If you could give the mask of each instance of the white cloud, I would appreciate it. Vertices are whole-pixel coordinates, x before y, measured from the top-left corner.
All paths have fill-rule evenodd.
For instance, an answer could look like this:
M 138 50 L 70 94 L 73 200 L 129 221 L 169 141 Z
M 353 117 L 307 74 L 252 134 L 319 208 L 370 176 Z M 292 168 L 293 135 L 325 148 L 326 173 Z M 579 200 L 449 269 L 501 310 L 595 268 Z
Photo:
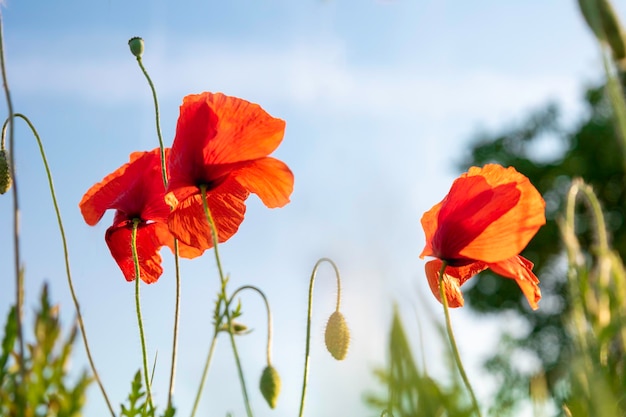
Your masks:
M 162 98 L 176 100 L 188 93 L 207 90 L 222 91 L 255 99 L 276 101 L 317 113 L 338 113 L 344 116 L 363 116 L 381 118 L 413 117 L 440 120 L 453 116 L 482 114 L 488 119 L 495 118 L 553 99 L 572 103 L 578 101 L 579 81 L 574 74 L 513 74 L 487 68 L 445 68 L 438 72 L 426 71 L 417 61 L 410 65 L 378 62 L 362 63 L 351 62 L 341 41 L 329 41 L 325 43 L 298 43 L 287 49 L 277 49 L 269 45 L 231 44 L 203 42 L 177 49 L 167 45 L 178 45 L 170 40 L 166 46 L 145 55 L 144 60 Z M 41 53 L 15 57 L 10 63 L 12 88 L 22 94 L 29 94 L 77 97 L 86 101 L 112 104 L 131 101 L 145 97 L 145 82 L 130 53 L 101 55 L 66 56 L 44 46 Z

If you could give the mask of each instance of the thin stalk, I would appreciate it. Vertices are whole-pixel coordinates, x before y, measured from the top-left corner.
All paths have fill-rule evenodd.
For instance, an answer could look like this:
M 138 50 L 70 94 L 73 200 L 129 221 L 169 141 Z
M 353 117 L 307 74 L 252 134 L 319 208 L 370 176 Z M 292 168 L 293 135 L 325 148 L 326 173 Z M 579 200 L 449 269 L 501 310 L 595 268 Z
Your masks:
M 38 144 L 48 181 L 49 188 L 58 224 L 62 242 L 67 280 L 71 295 L 75 308 L 83 342 L 91 370 L 104 398 L 111 415 L 115 417 L 115 413 L 96 368 L 89 346 L 83 319 L 73 283 L 70 266 L 68 245 L 54 186 L 51 172 L 40 136 L 34 126 L 28 118 L 22 114 L 16 113 L 13 118 L 22 118 L 27 124 L 31 130 Z M 9 123 L 14 124 L 8 119 L 4 122 L 1 135 L 3 141 L 5 136 L 7 125 Z
M 14 135 L 14 124 L 11 123 L 9 129 L 9 149 L 10 173 L 12 180 L 13 212 L 13 229 L 15 278 L 16 286 L 15 290 L 16 308 L 16 317 L 18 344 L 18 364 L 21 378 L 24 382 L 26 378 L 24 363 L 24 348 L 22 316 L 23 304 L 23 276 L 21 272 L 20 238 L 19 227 L 19 204 L 17 178 L 15 168 Z M 2 75 L 3 87 L 9 115 L 7 120 L 13 120 L 14 114 L 13 106 L 7 77 L 5 60 L 2 13 L 0 11 L 0 68 Z
M 139 219 L 134 219 L 133 224 L 131 244 L 132 253 L 135 270 L 135 297 L 136 311 L 139 329 L 142 353 L 144 374 L 144 381 L 146 386 L 147 398 L 151 407 L 153 408 L 151 390 L 151 385 L 149 379 L 149 375 L 146 344 L 144 332 L 140 301 L 140 273 L 136 242 L 137 232 L 137 228 L 140 221 Z
M 173 342 L 171 362 L 170 379 L 168 395 L 168 408 L 171 408 L 174 390 L 178 345 L 178 332 L 180 317 L 181 285 L 181 281 L 179 265 L 178 239 L 174 239 L 175 272 L 176 278 L 175 305 L 175 311 L 173 335 Z M 136 56 L 137 62 L 149 85 L 152 95 L 154 104 L 156 129 L 159 143 L 161 164 L 161 168 L 163 183 L 166 190 L 168 185 L 166 162 L 165 152 L 160 123 L 160 113 L 156 90 L 150 76 L 144 66 L 142 61 L 141 56 Z
M 324 262 L 330 263 L 334 270 L 336 275 L 337 285 L 337 296 L 336 309 L 338 312 L 340 305 L 340 297 L 341 291 L 339 270 L 334 262 L 328 258 L 321 258 L 316 263 L 311 274 L 308 297 L 307 324 L 305 348 L 305 357 L 301 398 L 299 413 L 299 417 L 302 417 L 304 413 L 304 408 L 308 381 L 310 350 L 310 340 L 312 316 L 312 306 L 314 282 L 320 265 Z
M 211 343 L 203 371 L 200 384 L 195 398 L 194 403 L 191 414 L 191 417 L 195 416 L 199 403 L 201 395 L 208 373 L 216 345 L 218 333 L 219 332 L 216 325 Z
M 206 185 L 199 186 L 202 197 L 203 207 L 206 218 L 209 224 L 216 262 L 220 278 L 222 295 L 224 301 L 228 299 L 225 290 L 227 281 L 224 273 L 222 267 L 218 249 L 218 236 L 215 224 L 209 209 L 207 200 Z M 224 313 L 227 320 L 229 338 L 235 359 L 245 405 L 248 417 L 252 417 L 253 415 L 247 391 L 241 363 L 233 333 L 231 328 L 232 324 L 232 318 L 229 310 L 227 306 Z
M 268 365 L 271 365 L 271 357 L 272 335 L 272 318 L 270 306 L 267 298 L 263 291 L 256 287 L 251 285 L 245 285 L 241 287 L 234 291 L 229 301 L 226 306 L 227 310 L 229 308 L 230 304 L 237 294 L 242 291 L 247 289 L 252 290 L 258 293 L 263 299 L 266 308 L 268 328 L 267 329 L 266 359 Z
M 168 408 L 172 407 L 172 400 L 174 392 L 175 377 L 176 371 L 176 362 L 178 346 L 178 336 L 180 313 L 181 287 L 181 281 L 179 264 L 178 239 L 174 239 L 176 287 L 175 296 L 175 304 L 174 327 L 173 332 L 172 353 L 171 362 L 170 379 L 168 395 Z
M 150 86 L 153 98 L 155 108 L 155 112 L 156 128 L 159 141 L 160 152 L 161 156 L 161 164 L 163 180 L 165 186 L 167 186 L 167 176 L 165 160 L 165 156 L 164 147 L 161 130 L 160 123 L 160 115 L 158 101 L 155 88 L 153 83 L 148 73 L 143 65 L 141 57 L 137 57 L 137 62 L 145 77 Z
M 477 416 L 481 417 L 481 412 L 473 389 L 465 371 L 459 352 L 453 331 L 449 312 L 449 308 L 445 292 L 443 280 L 444 275 L 447 264 L 444 260 L 439 273 L 439 289 L 444 311 L 447 334 L 456 364 L 462 379 L 470 395 L 473 407 Z

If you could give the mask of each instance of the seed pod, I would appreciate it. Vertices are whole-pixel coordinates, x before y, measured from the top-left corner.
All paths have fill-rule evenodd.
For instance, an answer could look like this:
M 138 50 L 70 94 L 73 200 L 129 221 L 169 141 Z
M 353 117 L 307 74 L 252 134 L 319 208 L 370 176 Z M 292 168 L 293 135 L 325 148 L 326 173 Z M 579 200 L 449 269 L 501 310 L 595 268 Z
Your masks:
M 342 313 L 336 310 L 330 317 L 327 324 L 325 334 L 325 341 L 327 349 L 335 359 L 340 360 L 345 359 L 349 345 L 350 337 L 349 329 Z
M 4 149 L 0 151 L 0 194 L 4 194 L 11 188 L 12 182 L 11 174 L 8 159 L 8 155 Z
M 274 367 L 269 364 L 264 370 L 261 377 L 260 384 L 260 389 L 263 396 L 267 402 L 270 408 L 274 409 L 276 405 L 278 396 L 280 392 L 281 384 L 280 376 Z
M 142 38 L 138 37 L 133 37 L 128 42 L 131 52 L 135 57 L 140 58 L 142 55 L 144 51 L 144 42 Z

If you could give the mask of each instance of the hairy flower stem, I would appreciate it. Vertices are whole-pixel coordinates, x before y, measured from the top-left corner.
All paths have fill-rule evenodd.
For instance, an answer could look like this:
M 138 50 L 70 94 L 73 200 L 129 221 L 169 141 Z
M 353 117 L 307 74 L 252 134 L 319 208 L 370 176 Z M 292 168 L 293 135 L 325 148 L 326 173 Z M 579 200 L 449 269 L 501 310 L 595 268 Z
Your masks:
M 220 296 L 224 301 L 228 300 L 226 289 L 227 280 L 223 271 L 218 249 L 218 235 L 215 224 L 209 209 L 207 199 L 206 185 L 200 185 L 200 192 L 202 196 L 203 207 L 210 229 L 217 266 L 221 284 L 221 292 Z M 249 400 L 242 368 L 232 329 L 232 318 L 227 303 L 223 314 L 227 320 L 227 329 L 236 363 L 238 374 L 240 381 L 246 409 L 248 417 L 252 417 L 253 415 Z
M 64 258 L 66 274 L 68 284 L 77 315 L 77 319 L 89 364 L 94 377 L 101 391 L 111 415 L 115 417 L 115 413 L 95 366 L 95 365 L 88 342 L 84 323 L 77 296 L 74 288 L 69 259 L 69 253 L 66 235 L 62 220 L 51 172 L 40 136 L 31 121 L 24 115 L 20 113 L 14 113 L 13 118 L 20 118 L 25 121 L 31 130 L 37 142 L 48 180 L 48 184 L 60 232 L 64 254 Z M 2 127 L 1 136 L 2 143 L 6 135 L 7 125 L 12 124 L 11 119 L 6 119 Z
M 481 412 L 474 392 L 466 373 L 462 362 L 460 356 L 452 328 L 447 298 L 445 292 L 443 279 L 447 263 L 444 261 L 439 272 L 439 287 L 440 295 L 443 306 L 445 318 L 447 334 L 456 364 L 462 379 L 470 395 L 473 407 L 477 416 L 481 417 Z
M 155 87 L 144 66 L 140 55 L 137 59 L 138 64 L 148 83 L 151 89 L 152 94 L 155 108 L 155 112 L 156 128 L 159 141 L 160 152 L 161 156 L 161 164 L 163 180 L 165 186 L 167 186 L 167 176 L 165 160 L 165 156 L 164 147 L 161 130 L 160 123 L 160 115 L 158 101 Z
M 151 392 L 151 385 L 149 380 L 149 376 L 146 344 L 144 332 L 140 301 L 140 272 L 136 241 L 138 225 L 140 221 L 139 219 L 134 219 L 133 224 L 131 244 L 133 260 L 135 269 L 135 297 L 136 311 L 141 344 L 144 375 L 144 382 L 146 386 L 147 399 L 150 407 L 153 407 Z
M 307 323 L 304 367 L 301 399 L 298 417 L 302 417 L 304 413 L 304 408 L 308 379 L 310 352 L 310 339 L 312 315 L 312 306 L 314 282 L 320 265 L 324 262 L 328 262 L 333 268 L 336 274 L 337 286 L 337 294 L 336 311 L 338 311 L 340 307 L 341 288 L 339 271 L 335 263 L 330 258 L 321 258 L 316 263 L 311 274 L 308 298 Z
M 19 204 L 17 180 L 15 170 L 14 135 L 14 124 L 11 122 L 9 130 L 9 163 L 10 175 L 12 179 L 13 213 L 13 232 L 14 250 L 15 288 L 16 318 L 18 346 L 18 356 L 17 360 L 21 379 L 25 381 L 26 377 L 26 373 L 24 365 L 24 348 L 22 314 L 23 298 L 23 275 L 21 269 L 20 240 L 19 227 Z M 2 74 L 3 86 L 8 112 L 8 120 L 13 120 L 14 114 L 13 106 L 7 77 L 4 52 L 3 21 L 1 11 L 0 14 L 0 69 Z M 20 400 L 17 405 L 23 405 Z
M 234 291 L 229 301 L 226 306 L 227 309 L 238 293 L 242 291 L 247 289 L 252 290 L 258 293 L 262 298 L 266 307 L 268 327 L 267 330 L 266 358 L 267 364 L 270 365 L 271 363 L 271 357 L 272 335 L 272 318 L 270 306 L 267 298 L 263 291 L 256 287 L 251 285 L 245 285 L 241 287 Z
M 200 399 L 208 373 L 216 345 L 218 333 L 219 332 L 217 323 L 216 323 L 208 354 L 205 363 L 199 387 L 195 398 L 194 403 L 191 414 L 191 417 L 195 416 Z
M 169 390 L 168 393 L 168 408 L 172 407 L 172 401 L 174 389 L 178 344 L 178 330 L 180 318 L 181 282 L 179 262 L 178 242 L 176 238 L 174 242 L 175 271 L 176 279 L 175 304 L 174 323 L 171 364 Z M 155 87 L 149 75 L 142 62 L 141 56 L 137 56 L 137 62 L 149 85 L 152 93 L 155 110 L 155 115 L 156 129 L 159 142 L 161 165 L 162 178 L 165 189 L 167 189 L 168 182 L 164 144 L 160 124 L 160 114 L 158 101 Z

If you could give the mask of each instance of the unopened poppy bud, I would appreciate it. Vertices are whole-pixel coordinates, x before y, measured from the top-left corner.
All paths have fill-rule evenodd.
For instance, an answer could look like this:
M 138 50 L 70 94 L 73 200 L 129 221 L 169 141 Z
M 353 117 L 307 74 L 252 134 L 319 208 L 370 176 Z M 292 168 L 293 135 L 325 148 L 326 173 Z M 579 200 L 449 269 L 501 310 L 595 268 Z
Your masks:
M 278 396 L 280 392 L 281 384 L 280 376 L 274 367 L 269 364 L 264 370 L 261 377 L 260 384 L 260 389 L 263 396 L 267 402 L 270 408 L 274 409 L 276 405 Z
M 330 317 L 327 324 L 325 334 L 325 341 L 327 349 L 335 359 L 342 360 L 346 357 L 350 339 L 350 333 L 345 319 L 342 313 L 336 310 Z
M 131 52 L 135 57 L 140 58 L 142 55 L 144 51 L 144 42 L 142 38 L 138 37 L 133 37 L 128 42 Z
M 6 193 L 10 188 L 12 184 L 11 172 L 9 167 L 8 156 L 5 150 L 0 150 L 0 194 Z
M 234 335 L 239 335 L 249 333 L 250 331 L 246 325 L 241 323 L 236 322 L 232 322 L 231 326 L 231 330 Z M 228 332 L 228 323 L 224 323 L 220 326 L 219 330 L 222 331 Z

